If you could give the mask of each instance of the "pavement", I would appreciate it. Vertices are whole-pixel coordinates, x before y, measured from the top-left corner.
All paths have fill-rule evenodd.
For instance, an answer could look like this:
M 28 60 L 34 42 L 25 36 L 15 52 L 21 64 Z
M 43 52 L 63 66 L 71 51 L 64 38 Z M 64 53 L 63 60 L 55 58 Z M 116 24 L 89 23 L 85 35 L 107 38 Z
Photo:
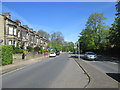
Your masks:
M 21 68 L 23 68 L 28 65 L 32 64 L 45 59 L 46 58 L 48 58 L 48 55 L 44 56 L 42 56 L 32 59 L 26 60 L 22 61 L 24 60 L 19 60 L 19 62 L 15 62 L 15 63 L 3 66 L 0 67 L 0 71 L 1 69 L 2 71 L 1 70 L 2 74 L 6 74 L 7 73 L 12 72 Z
M 4 69 L 4 70 L 8 70 L 5 74 L 3 72 L 2 80 L 3 88 L 111 88 L 115 89 L 116 88 L 120 88 L 120 83 L 115 80 L 107 75 L 103 72 L 97 68 L 82 59 L 79 60 L 73 56 L 66 53 L 61 54 L 61 55 L 54 58 L 44 58 L 44 60 L 39 58 L 31 60 L 30 61 L 32 62 L 24 61 L 26 62 L 21 62 L 23 66 L 21 66 L 19 67 L 19 64 L 6 66 Z M 9 74 L 8 72 L 11 66 L 12 68 L 13 66 L 18 68 L 18 70 L 16 68 L 16 71 L 11 69 Z M 20 69 L 19 68 L 24 67 L 24 65 L 28 65 L 24 68 Z
M 2 77 L 2 87 L 5 88 L 85 88 L 89 81 L 89 79 L 88 77 L 82 69 L 76 62 L 73 58 L 70 58 L 68 53 L 64 53 L 59 56 L 51 58 L 46 58 L 45 60 L 41 60 L 41 61 L 27 66 L 24 68 L 11 73 L 5 74 Z
M 71 56 L 75 58 L 73 59 L 75 59 L 78 64 L 83 68 L 88 75 L 90 80 L 90 81 L 86 88 L 120 88 L 120 83 L 118 82 L 114 79 L 110 77 L 97 68 L 95 67 L 91 64 L 90 64 L 84 60 L 82 59 L 79 60 L 78 57 L 75 57 L 73 56 L 75 55 Z

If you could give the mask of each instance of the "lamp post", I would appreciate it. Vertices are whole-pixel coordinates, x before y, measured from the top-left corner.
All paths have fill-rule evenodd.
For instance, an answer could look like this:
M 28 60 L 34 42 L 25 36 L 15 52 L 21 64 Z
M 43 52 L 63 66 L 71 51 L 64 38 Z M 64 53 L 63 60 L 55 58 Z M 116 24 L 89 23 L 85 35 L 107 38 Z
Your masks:
M 80 61 L 80 42 L 78 40 L 77 44 L 78 48 L 78 58 Z

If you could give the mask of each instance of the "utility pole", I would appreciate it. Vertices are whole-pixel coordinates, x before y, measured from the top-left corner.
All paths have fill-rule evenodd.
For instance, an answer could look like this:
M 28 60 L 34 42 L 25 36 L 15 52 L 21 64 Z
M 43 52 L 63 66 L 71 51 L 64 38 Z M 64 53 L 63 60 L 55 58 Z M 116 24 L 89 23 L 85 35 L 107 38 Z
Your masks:
M 78 40 L 78 58 L 80 61 L 80 42 Z

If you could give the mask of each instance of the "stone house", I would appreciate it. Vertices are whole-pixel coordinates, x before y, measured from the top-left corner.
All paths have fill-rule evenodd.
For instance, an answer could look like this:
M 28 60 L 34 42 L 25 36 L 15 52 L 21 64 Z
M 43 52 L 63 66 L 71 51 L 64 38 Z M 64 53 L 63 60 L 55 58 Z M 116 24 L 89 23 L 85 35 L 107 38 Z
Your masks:
M 47 45 L 46 47 L 47 42 L 46 38 L 42 37 L 39 35 L 38 34 L 38 33 L 31 28 L 30 28 L 26 25 L 21 25 L 21 24 L 20 20 L 14 20 L 16 21 L 11 20 L 11 16 L 10 13 L 2 13 L 4 14 L 0 15 L 0 40 L 3 40 L 3 42 L 1 42 L 1 45 L 14 45 L 15 47 L 17 46 L 21 47 L 22 45 L 25 50 L 27 47 L 28 46 L 34 47 L 32 48 L 39 46 L 44 48 L 42 49 L 47 49 Z

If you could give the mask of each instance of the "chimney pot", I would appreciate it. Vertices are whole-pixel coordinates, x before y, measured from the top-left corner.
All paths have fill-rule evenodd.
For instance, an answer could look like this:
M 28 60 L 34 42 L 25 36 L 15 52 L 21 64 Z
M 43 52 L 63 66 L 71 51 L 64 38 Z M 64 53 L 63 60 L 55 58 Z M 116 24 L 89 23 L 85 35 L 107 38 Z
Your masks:
M 28 26 L 27 25 L 23 25 L 24 28 L 28 28 Z
M 4 14 L 3 12 L 3 15 L 10 19 L 11 19 L 11 16 L 9 12 L 5 12 Z
M 14 21 L 20 26 L 21 24 L 20 20 L 19 21 L 18 19 Z

